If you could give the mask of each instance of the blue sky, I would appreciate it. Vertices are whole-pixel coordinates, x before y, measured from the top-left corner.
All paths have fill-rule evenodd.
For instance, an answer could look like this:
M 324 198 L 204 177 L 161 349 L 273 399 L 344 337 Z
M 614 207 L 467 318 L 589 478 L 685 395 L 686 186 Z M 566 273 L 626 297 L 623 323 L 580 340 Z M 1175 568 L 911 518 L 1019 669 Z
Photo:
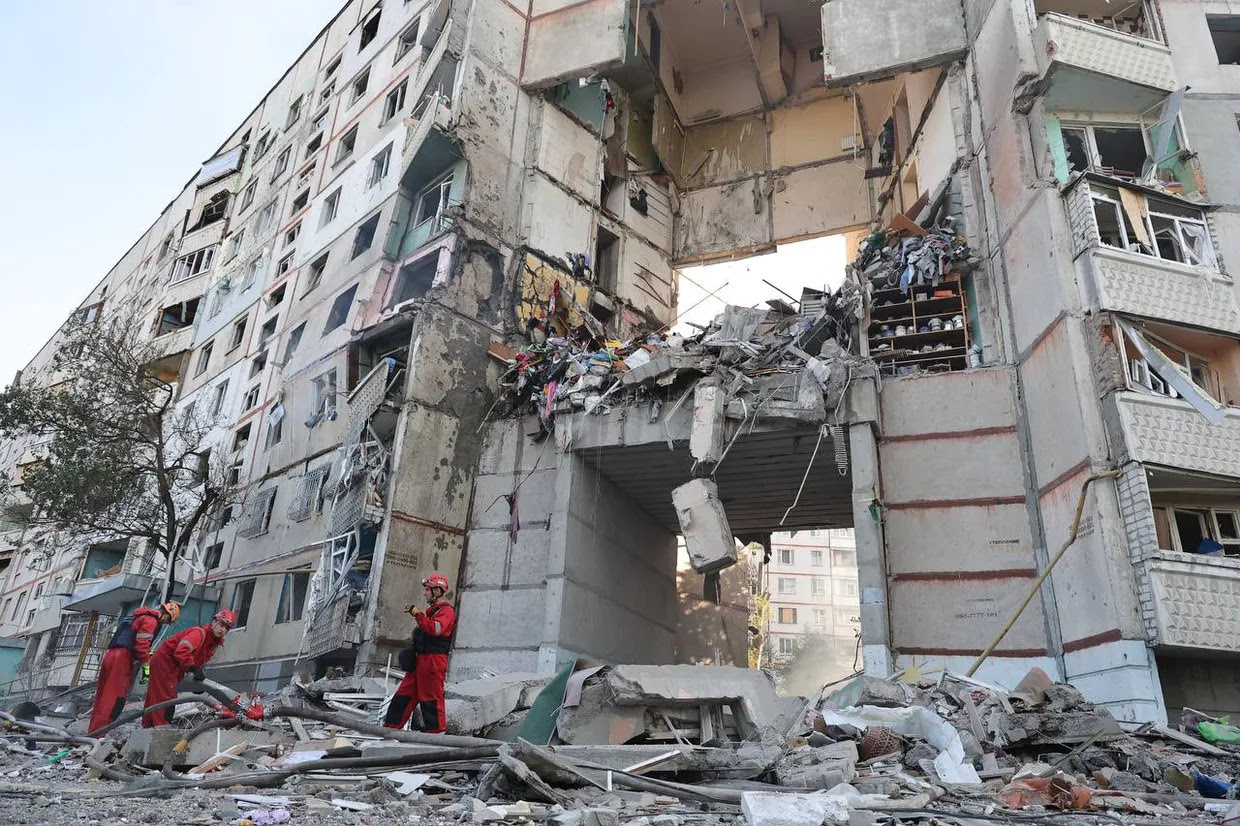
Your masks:
M 0 386 L 7 385 L 92 287 L 148 227 L 207 157 L 221 144 L 345 2 L 335 0 L 0 0 L 0 107 L 6 127 L 0 130 L 0 315 Z

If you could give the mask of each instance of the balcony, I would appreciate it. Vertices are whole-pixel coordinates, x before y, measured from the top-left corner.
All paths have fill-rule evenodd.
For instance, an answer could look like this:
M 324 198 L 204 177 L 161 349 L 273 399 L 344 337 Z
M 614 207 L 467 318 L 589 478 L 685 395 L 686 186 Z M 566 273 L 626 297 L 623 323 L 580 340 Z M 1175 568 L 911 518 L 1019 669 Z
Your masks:
M 1134 392 L 1122 392 L 1115 395 L 1124 441 L 1130 458 L 1143 463 L 1240 479 L 1240 408 L 1229 407 L 1221 421 L 1212 424 L 1184 400 Z
M 79 580 L 70 596 L 65 601 L 62 608 L 84 613 L 93 612 L 117 616 L 127 607 L 142 601 L 150 593 L 151 577 L 139 574 L 120 572 L 94 578 Z M 195 585 L 193 598 L 206 602 L 217 602 L 221 595 L 219 587 L 215 586 L 202 587 Z M 184 585 L 178 585 L 174 590 L 174 599 L 184 602 L 186 598 Z
M 51 630 L 60 626 L 62 609 L 69 596 L 62 594 L 47 594 L 35 601 L 32 606 L 36 610 L 32 622 L 22 631 L 28 635 L 35 635 Z
M 1077 262 L 1086 271 L 1083 279 L 1092 307 L 1232 333 L 1240 335 L 1240 310 L 1235 299 L 1233 281 L 1216 271 L 1207 271 L 1181 263 L 1102 246 L 1092 248 Z
M 1110 113 L 1137 113 L 1146 111 L 1179 87 L 1169 48 L 1155 41 L 1084 21 L 1060 13 L 1049 13 L 1041 16 L 1033 35 L 1041 85 L 1047 85 L 1046 102 L 1048 109 L 1067 111 L 1096 111 L 1100 109 Z
M 1240 652 L 1240 559 L 1225 557 L 1209 557 L 1165 551 L 1161 551 L 1140 563 L 1149 585 L 1149 596 L 1146 601 L 1147 630 L 1156 646 L 1188 649 Z

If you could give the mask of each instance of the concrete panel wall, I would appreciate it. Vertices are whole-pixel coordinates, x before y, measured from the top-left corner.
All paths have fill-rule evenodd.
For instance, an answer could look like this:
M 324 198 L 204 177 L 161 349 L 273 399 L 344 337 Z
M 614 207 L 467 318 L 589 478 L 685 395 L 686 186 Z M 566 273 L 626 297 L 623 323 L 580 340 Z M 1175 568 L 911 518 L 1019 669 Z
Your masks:
M 867 224 L 870 218 L 869 186 L 864 179 L 862 170 L 850 162 L 840 162 L 798 170 L 776 178 L 772 203 L 775 239 L 780 241 L 818 234 L 834 233 Z
M 978 654 L 1011 616 L 1034 577 L 980 578 L 961 581 L 927 580 L 909 581 L 896 577 L 890 586 L 891 624 L 895 650 L 907 654 L 916 652 L 927 656 Z M 1048 653 L 1041 605 L 1036 600 L 1027 609 L 1000 645 L 999 653 L 1011 655 L 1016 651 L 1022 656 L 1040 656 Z
M 885 496 L 887 504 L 937 500 L 986 499 L 1023 496 L 1025 488 L 1019 447 L 1014 433 L 975 436 L 963 435 L 954 439 L 881 442 L 880 450 Z
M 701 121 L 726 117 L 762 107 L 762 100 L 754 79 L 753 65 L 748 56 L 716 64 L 697 70 L 683 72 L 681 78 L 683 92 L 675 93 L 675 106 L 683 122 L 690 124 Z M 666 87 L 675 90 L 674 82 Z
M 907 378 L 884 383 L 881 399 L 881 433 L 888 438 L 917 434 L 963 432 L 982 429 L 1011 428 L 1015 420 L 1014 376 L 1011 367 L 995 367 L 988 369 L 946 374 L 929 378 Z M 964 398 L 970 400 L 967 406 L 956 405 L 955 401 Z
M 1172 48 L 1172 58 L 1181 83 L 1190 87 L 1196 94 L 1233 94 L 1240 85 L 1240 66 L 1219 64 L 1207 23 L 1206 15 L 1235 15 L 1236 5 L 1226 0 L 1160 0 L 1160 8 L 1166 42 Z
M 824 71 L 829 81 L 841 82 L 845 79 L 894 75 L 903 69 L 932 65 L 962 52 L 967 46 L 960 0 L 929 0 L 919 3 L 915 12 L 900 4 L 876 4 L 866 0 L 834 0 L 822 5 L 822 29 L 824 48 Z
M 578 125 L 556 107 L 545 105 L 541 107 L 541 120 L 538 136 L 538 147 L 535 162 L 538 169 L 560 182 L 588 202 L 597 203 L 600 191 L 599 185 L 602 175 L 602 144 L 596 135 Z
M 1089 454 L 1076 382 L 1076 355 L 1069 339 L 1069 326 L 1077 323 L 1067 318 L 1054 327 L 1051 333 L 1041 340 L 1020 368 L 1025 390 L 1023 397 L 1033 451 L 1034 468 L 1039 485 L 1048 484 L 1081 463 Z
M 677 258 L 681 260 L 767 246 L 772 242 L 769 213 L 769 201 L 762 195 L 762 180 L 753 179 L 711 188 L 695 190 L 685 193 L 681 200 L 680 226 L 677 231 Z
M 841 155 L 853 156 L 853 149 L 845 145 L 850 138 L 854 140 L 858 152 L 862 151 L 863 140 L 858 130 L 854 132 L 855 119 L 852 101 L 844 96 L 820 100 L 803 106 L 778 108 L 771 112 L 771 166 L 776 169 L 787 166 L 797 166 Z
M 1013 311 L 1013 324 L 1018 352 L 1027 350 L 1051 324 L 1067 303 L 1077 303 L 1080 299 L 1067 291 L 1057 269 L 1062 262 L 1071 261 L 1070 239 L 1055 230 L 1057 218 L 1063 221 L 1065 215 L 1061 205 L 1051 201 L 1060 197 L 1052 191 L 1034 196 L 1035 201 L 1019 222 L 1013 227 L 1004 248 L 1004 258 L 1008 276 L 1008 287 Z
M 894 574 L 946 571 L 1034 570 L 1035 566 L 1028 513 L 1023 502 L 1014 504 L 964 505 L 931 509 L 896 509 L 887 514 L 886 535 L 890 547 L 909 551 L 890 556 L 890 571 Z
M 544 178 L 535 175 L 528 177 L 525 189 L 525 207 L 523 216 L 524 234 L 530 247 L 557 258 L 564 256 L 567 252 L 589 251 L 593 227 L 593 216 L 589 208 Z
M 687 130 L 683 158 L 677 173 L 689 187 L 710 186 L 747 177 L 766 169 L 767 157 L 767 129 L 765 119 L 759 114 L 693 127 Z M 700 170 L 693 174 L 700 163 Z
M 586 0 L 580 3 L 550 9 L 542 16 L 535 15 L 530 21 L 522 85 L 531 88 L 550 86 L 567 79 L 588 76 L 605 67 L 618 65 L 623 61 L 628 17 L 628 0 Z

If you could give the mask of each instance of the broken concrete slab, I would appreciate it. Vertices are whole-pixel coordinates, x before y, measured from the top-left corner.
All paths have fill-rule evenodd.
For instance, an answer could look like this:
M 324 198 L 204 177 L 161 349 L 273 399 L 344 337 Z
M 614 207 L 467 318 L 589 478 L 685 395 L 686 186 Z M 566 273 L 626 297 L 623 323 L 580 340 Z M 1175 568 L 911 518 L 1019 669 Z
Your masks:
M 672 490 L 672 499 L 693 570 L 703 574 L 713 573 L 737 564 L 736 544 L 715 483 L 707 479 L 694 479 Z
M 848 808 L 842 799 L 824 794 L 798 794 L 778 792 L 749 792 L 742 793 L 741 809 L 749 826 L 821 826 L 825 823 L 847 823 L 849 819 Z
M 622 386 L 631 387 L 655 380 L 668 374 L 675 374 L 682 370 L 690 370 L 703 374 L 712 370 L 716 362 L 715 358 L 704 356 L 699 353 L 669 348 L 664 350 L 646 362 L 624 374 L 621 379 Z
M 709 464 L 715 464 L 722 460 L 726 448 L 725 427 L 726 395 L 722 387 L 704 380 L 694 388 L 693 413 L 689 444 L 690 453 L 695 460 Z
M 737 748 L 707 748 L 687 746 L 640 745 L 595 746 L 591 745 L 566 745 L 548 746 L 547 750 L 575 763 L 590 764 L 614 770 L 622 770 L 648 774 L 691 772 L 707 774 L 722 779 L 752 779 L 764 773 L 780 758 L 781 750 L 779 746 L 745 742 Z M 669 754 L 673 755 L 646 769 L 634 769 L 644 763 Z
M 1087 741 L 1102 742 L 1124 738 L 1126 734 L 1112 716 L 1103 709 L 1091 711 L 1061 712 L 1052 713 L 1022 712 L 992 714 L 987 726 L 995 735 L 996 742 L 1002 746 L 1019 745 L 1058 745 L 1079 744 Z
M 478 731 L 503 720 L 518 708 L 530 708 L 538 693 L 552 678 L 523 671 L 499 676 L 463 681 L 445 686 L 445 703 L 450 733 L 466 734 Z
M 829 789 L 841 784 L 851 782 L 856 776 L 855 766 L 859 758 L 856 742 L 852 741 L 844 741 L 822 747 L 803 747 L 791 750 L 784 754 L 775 765 L 776 780 L 781 786 L 810 789 Z
M 198 766 L 219 753 L 244 743 L 251 747 L 273 746 L 284 741 L 268 732 L 248 730 L 221 730 L 209 736 L 201 737 L 190 743 L 188 750 L 174 758 L 173 767 L 180 768 Z M 139 728 L 130 735 L 124 747 L 124 754 L 129 761 L 147 768 L 159 769 L 185 735 L 185 731 L 177 729 L 154 728 L 148 729 Z
M 865 675 L 859 675 L 831 694 L 823 700 L 822 707 L 836 710 L 867 705 L 882 707 L 900 707 L 917 704 L 919 691 L 905 682 L 885 680 Z

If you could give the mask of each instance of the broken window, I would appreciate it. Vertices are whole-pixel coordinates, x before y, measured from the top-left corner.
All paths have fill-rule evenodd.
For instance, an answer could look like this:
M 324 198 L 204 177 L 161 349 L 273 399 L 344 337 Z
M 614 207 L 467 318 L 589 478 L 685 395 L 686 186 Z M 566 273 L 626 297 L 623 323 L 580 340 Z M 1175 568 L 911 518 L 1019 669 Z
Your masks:
M 342 63 L 342 55 L 338 55 L 324 68 L 324 80 L 328 80 L 332 79 Z
M 324 227 L 332 221 L 338 213 L 341 196 L 341 189 L 337 188 L 335 191 L 328 195 L 324 201 L 320 218 L 320 227 Z
M 263 254 L 259 253 L 250 260 L 245 266 L 244 277 L 241 286 L 242 293 L 247 290 L 255 284 L 262 270 L 265 259 Z
M 335 163 L 338 163 L 349 157 L 353 152 L 355 147 L 359 128 L 358 125 L 354 125 L 338 142 Z
M 403 57 L 415 48 L 418 42 L 420 23 L 420 19 L 414 21 L 412 24 L 402 31 L 398 38 L 398 43 L 394 62 L 398 62 Z
M 303 336 L 306 324 L 303 322 L 291 332 L 287 341 L 283 360 L 283 364 L 287 365 L 294 354 Z
M 248 622 L 256 580 L 252 579 L 237 583 L 232 596 L 231 609 L 236 619 L 234 630 L 245 627 Z
M 260 333 L 257 346 L 261 347 L 265 345 L 268 340 L 275 334 L 278 322 L 278 315 L 270 319 L 263 324 L 260 329 Z
M 304 95 L 300 95 L 293 100 L 289 107 L 285 129 L 291 128 L 301 117 L 304 100 Z
M 214 344 L 213 340 L 203 345 L 199 352 L 195 370 L 195 376 L 199 376 L 206 372 L 210 362 Z
M 265 131 L 260 136 L 256 144 L 254 157 L 255 161 L 263 157 L 270 147 L 272 143 L 272 136 L 270 132 Z
M 1217 270 L 1217 262 L 1211 237 L 1204 219 L 1204 213 L 1197 207 L 1168 198 L 1160 198 L 1135 189 L 1108 185 L 1090 181 L 1095 217 L 1101 243 L 1132 252 L 1187 264 Z
M 164 308 L 160 313 L 158 321 L 157 337 L 191 326 L 195 319 L 201 298 L 194 298 Z
M 386 96 L 383 113 L 381 120 L 381 124 L 389 121 L 402 110 L 405 102 L 408 86 L 408 79 L 406 78 L 394 89 Z
M 242 413 L 250 410 L 257 406 L 259 401 L 260 387 L 254 386 L 248 390 L 243 399 L 241 409 Z M 247 438 L 249 425 L 245 425 Z
M 274 166 L 270 180 L 274 183 L 277 180 L 288 170 L 291 161 L 292 147 L 288 146 L 278 156 Z
M 234 440 L 232 448 L 233 454 L 242 450 L 248 445 L 252 429 L 252 425 L 248 423 L 238 428 L 234 436 Z M 243 407 L 243 412 L 249 408 Z M 251 392 L 258 392 L 256 388 Z M 247 394 L 247 400 L 250 394 Z
M 1148 154 L 1144 131 L 1140 125 L 1124 126 L 1104 126 L 1063 124 L 1061 131 L 1070 171 L 1080 172 L 1092 170 L 1119 177 L 1135 179 L 1142 174 Z
M 249 208 L 255 199 L 258 181 L 254 180 L 244 189 L 241 198 L 238 209 L 239 214 Z
M 292 201 L 290 215 L 295 214 L 305 208 L 308 204 L 310 192 L 308 188 L 301 191 Z
M 226 399 L 229 383 L 229 379 L 224 379 L 214 388 L 211 412 L 212 418 L 216 418 L 222 413 Z
M 363 21 L 361 28 L 359 43 L 359 52 L 364 49 L 374 40 L 377 35 L 381 18 L 381 7 L 376 7 L 372 13 Z
M 780 577 L 777 581 L 777 589 L 780 594 L 790 595 L 796 593 L 796 582 L 795 578 L 789 577 Z
M 197 230 L 223 219 L 226 214 L 229 201 L 229 192 L 221 191 L 210 198 L 203 208 L 199 219 L 190 230 Z
M 323 140 L 324 132 L 320 131 L 307 143 L 305 157 L 308 158 L 312 156 L 322 146 Z
M 247 318 L 243 317 L 234 323 L 232 330 L 232 334 L 229 347 L 229 352 L 236 349 L 243 343 L 247 325 Z
M 301 223 L 299 222 L 288 229 L 285 233 L 283 242 L 285 247 L 293 244 L 299 236 L 301 229 Z
M 280 260 L 277 265 L 277 277 L 283 276 L 291 268 L 295 253 L 289 253 Z
M 277 206 L 277 200 L 273 199 L 265 205 L 255 222 L 255 236 L 263 235 L 271 226 L 276 214 Z
M 204 566 L 208 571 L 217 569 L 221 564 L 224 547 L 224 542 L 216 542 L 206 548 L 204 556 Z
M 356 283 L 337 295 L 330 309 L 323 332 L 324 335 L 344 325 L 348 319 L 357 287 Z
M 786 625 L 795 625 L 797 622 L 797 608 L 781 607 L 778 610 L 778 623 Z
M 284 406 L 278 401 L 269 408 L 267 417 L 268 425 L 264 449 L 269 449 L 278 444 L 282 441 L 282 436 L 284 416 Z
M 226 262 L 232 261 L 238 255 L 245 236 L 245 228 L 241 227 L 230 238 L 226 256 Z
M 230 486 L 236 487 L 239 484 L 244 463 L 242 459 L 238 458 L 231 463 L 226 474 L 226 483 Z M 225 509 L 225 512 L 230 512 L 231 509 Z
M 369 66 L 352 82 L 350 105 L 354 104 L 362 98 L 366 94 L 368 87 L 370 72 Z
M 392 299 L 389 306 L 397 306 L 411 300 L 421 298 L 427 294 L 433 286 L 438 272 L 439 255 L 428 255 L 403 266 L 399 272 Z
M 173 236 L 170 232 L 162 241 L 157 258 L 161 262 L 171 253 L 174 240 Z
M 314 403 L 313 417 L 317 420 L 334 419 L 337 411 L 336 399 L 337 385 L 337 370 L 334 368 L 313 379 Z
M 314 290 L 321 283 L 328 261 L 330 252 L 325 252 L 318 258 L 313 261 L 309 266 L 307 276 L 307 284 L 303 296 Z
M 452 172 L 448 174 L 429 186 L 419 195 L 416 206 L 415 227 L 434 220 L 437 229 L 442 219 L 443 212 L 450 203 L 451 192 L 454 176 Z
M 203 273 L 207 272 L 211 269 L 215 250 L 215 246 L 202 248 L 177 259 L 172 268 L 170 279 L 171 283 L 176 283 Z
M 369 249 L 373 242 L 381 214 L 377 212 L 366 220 L 357 228 L 353 242 L 351 255 L 351 259 L 357 258 Z
M 1155 508 L 1155 520 L 1160 538 L 1159 545 L 1171 545 L 1166 549 L 1185 553 L 1236 556 L 1240 556 L 1240 513 L 1235 510 L 1197 506 L 1185 500 L 1185 504 Z
M 1210 358 L 1145 329 L 1140 329 L 1127 321 L 1118 320 L 1124 346 L 1123 354 L 1127 367 L 1129 388 L 1141 392 L 1147 392 L 1172 398 L 1184 398 L 1209 419 L 1220 420 L 1225 412 L 1225 407 L 1217 400 L 1225 397 L 1225 387 L 1219 372 L 1213 365 Z M 1212 344 L 1214 337 L 1208 335 L 1184 332 L 1179 337 L 1194 336 L 1203 348 Z M 1227 340 L 1231 349 L 1235 349 L 1235 343 Z
M 262 373 L 266 365 L 268 358 L 267 350 L 261 352 L 252 360 L 248 378 L 253 379 L 259 377 Z
M 277 624 L 298 621 L 302 618 L 310 577 L 309 573 L 284 574 L 280 598 L 275 621 Z
M 1233 65 L 1240 64 L 1240 16 L 1226 15 L 1207 15 L 1207 21 L 1219 65 Z
M 372 158 L 369 169 L 367 179 L 367 188 L 372 188 L 378 185 L 386 176 L 389 170 L 391 158 L 393 150 L 393 143 L 390 143 Z
M 325 464 L 316 468 L 309 470 L 301 477 L 298 493 L 288 505 L 287 516 L 292 521 L 303 521 L 309 518 L 312 513 L 320 511 L 324 497 L 324 487 L 330 472 L 330 465 Z
M 282 303 L 285 297 L 287 288 L 287 284 L 282 284 L 270 293 L 267 297 L 266 301 L 268 310 L 273 309 Z
M 620 246 L 618 236 L 601 226 L 598 229 L 596 249 L 594 274 L 599 288 L 608 293 L 615 294 L 618 288 L 620 265 Z

